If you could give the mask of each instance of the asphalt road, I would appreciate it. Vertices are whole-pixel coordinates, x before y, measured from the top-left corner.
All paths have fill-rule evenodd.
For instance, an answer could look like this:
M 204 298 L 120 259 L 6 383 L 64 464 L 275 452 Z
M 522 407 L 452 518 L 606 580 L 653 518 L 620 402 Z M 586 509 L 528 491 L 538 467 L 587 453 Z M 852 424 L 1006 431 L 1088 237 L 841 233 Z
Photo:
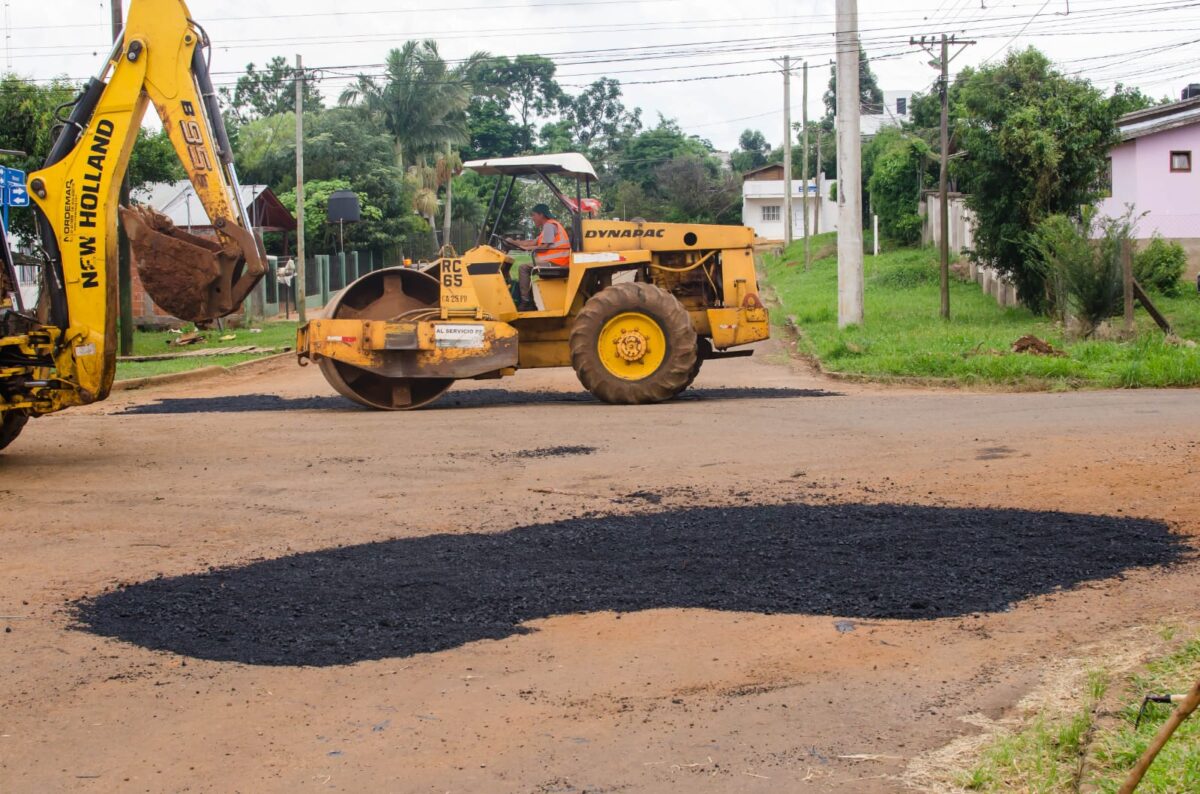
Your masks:
M 267 371 L 118 395 L 106 403 L 35 421 L 0 459 L 0 790 L 25 793 L 51 790 L 533 792 L 897 791 L 941 748 L 1006 715 L 1079 657 L 1133 644 L 1163 621 L 1191 621 L 1200 591 L 1192 540 L 1200 530 L 1200 396 L 1190 390 L 1013 394 L 866 387 L 816 378 L 770 343 L 754 359 L 709 362 L 692 391 L 670 405 L 616 408 L 591 401 L 568 371 L 522 373 L 513 379 L 457 385 L 434 409 L 400 415 L 363 411 L 335 396 L 316 371 L 281 363 Z

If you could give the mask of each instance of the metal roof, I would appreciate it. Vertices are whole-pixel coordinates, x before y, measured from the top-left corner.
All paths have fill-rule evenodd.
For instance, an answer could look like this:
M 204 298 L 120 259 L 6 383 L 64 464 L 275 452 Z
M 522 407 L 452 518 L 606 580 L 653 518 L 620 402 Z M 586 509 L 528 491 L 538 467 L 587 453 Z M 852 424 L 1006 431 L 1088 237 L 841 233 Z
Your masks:
M 1149 108 L 1124 115 L 1117 122 L 1121 140 L 1128 141 L 1148 135 L 1200 122 L 1200 97 Z
M 178 227 L 186 229 L 190 227 L 210 227 L 211 222 L 190 181 L 182 180 L 174 183 L 154 183 L 134 191 L 131 196 L 137 203 L 146 205 L 165 215 Z M 260 228 L 276 230 L 294 230 L 296 226 L 295 218 L 279 202 L 267 185 L 242 185 L 241 197 L 253 226 Z
M 565 174 L 569 176 L 597 179 L 594 169 L 585 156 L 578 153 L 562 153 L 558 154 L 532 155 L 502 158 L 491 158 L 469 161 L 463 164 L 464 168 L 485 175 L 533 176 L 539 173 L 550 174 Z

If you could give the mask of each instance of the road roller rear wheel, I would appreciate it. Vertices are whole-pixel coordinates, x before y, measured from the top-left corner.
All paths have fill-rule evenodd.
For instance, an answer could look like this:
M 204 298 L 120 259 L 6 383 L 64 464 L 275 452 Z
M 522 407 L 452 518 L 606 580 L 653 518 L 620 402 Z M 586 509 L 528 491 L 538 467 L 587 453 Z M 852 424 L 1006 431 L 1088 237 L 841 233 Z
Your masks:
M 421 272 L 404 268 L 391 268 L 367 274 L 350 285 L 331 301 L 325 315 L 330 319 L 394 320 L 403 316 L 415 319 L 424 310 L 436 311 L 439 305 L 439 284 L 434 278 Z M 382 410 L 409 410 L 422 407 L 434 401 L 452 385 L 453 379 L 435 378 L 390 378 L 323 357 L 318 364 L 328 383 L 340 394 L 361 405 Z

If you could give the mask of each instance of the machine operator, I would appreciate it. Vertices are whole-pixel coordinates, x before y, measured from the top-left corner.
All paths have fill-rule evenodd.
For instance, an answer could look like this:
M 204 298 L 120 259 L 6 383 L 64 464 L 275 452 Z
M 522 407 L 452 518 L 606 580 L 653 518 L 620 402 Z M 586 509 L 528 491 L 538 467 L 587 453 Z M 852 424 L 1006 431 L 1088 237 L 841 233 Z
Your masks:
M 558 220 L 554 218 L 548 205 L 541 203 L 534 206 L 531 211 L 531 219 L 540 232 L 535 240 L 518 240 L 505 237 L 505 244 L 533 253 L 533 262 L 520 264 L 518 278 L 519 294 L 518 311 L 533 311 L 537 309 L 532 292 L 532 272 L 534 267 L 541 266 L 565 267 L 570 265 L 571 245 L 565 228 Z

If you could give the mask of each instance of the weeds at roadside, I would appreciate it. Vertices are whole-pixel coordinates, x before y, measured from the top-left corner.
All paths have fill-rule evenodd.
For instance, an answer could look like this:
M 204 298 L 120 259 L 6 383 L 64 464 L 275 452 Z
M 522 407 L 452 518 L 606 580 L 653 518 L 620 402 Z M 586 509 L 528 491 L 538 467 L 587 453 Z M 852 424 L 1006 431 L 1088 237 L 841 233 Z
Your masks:
M 1134 728 L 1144 695 L 1186 692 L 1200 675 L 1200 635 L 1164 655 L 1129 672 L 1114 674 L 1096 667 L 1075 688 L 1075 703 L 1065 708 L 1046 705 L 1021 722 L 995 734 L 969 755 L 976 760 L 959 767 L 959 772 L 945 778 L 957 790 L 985 792 L 1036 792 L 1040 794 L 1073 794 L 1082 790 L 1115 793 L 1174 706 L 1150 704 L 1139 728 Z M 1140 794 L 1183 794 L 1200 790 L 1200 720 L 1185 721 L 1151 767 L 1138 790 Z M 1179 628 L 1169 624 L 1158 627 L 1153 634 L 1164 643 L 1174 642 Z
M 1107 339 L 1069 340 L 1061 325 L 1021 308 L 1001 308 L 974 283 L 951 279 L 951 320 L 938 318 L 939 287 L 934 248 L 891 250 L 865 259 L 866 323 L 842 329 L 837 327 L 837 263 L 831 244 L 836 235 L 818 235 L 810 247 L 819 252 L 830 250 L 830 256 L 815 260 L 809 270 L 784 264 L 802 259 L 802 243 L 793 244 L 782 256 L 764 255 L 765 281 L 780 302 L 779 317 L 795 317 L 801 355 L 817 360 L 826 372 L 877 380 L 921 380 L 967 386 L 996 386 L 1024 390 L 1067 390 L 1090 387 L 1121 388 L 1200 386 L 1200 349 L 1187 340 L 1200 339 L 1200 299 L 1193 292 L 1176 297 L 1156 296 L 1157 305 L 1171 320 L 1181 340 L 1166 340 L 1143 311 L 1138 313 L 1138 337 L 1134 340 Z M 1028 334 L 1035 335 L 1067 353 L 1062 358 L 1011 352 L 1013 341 Z

